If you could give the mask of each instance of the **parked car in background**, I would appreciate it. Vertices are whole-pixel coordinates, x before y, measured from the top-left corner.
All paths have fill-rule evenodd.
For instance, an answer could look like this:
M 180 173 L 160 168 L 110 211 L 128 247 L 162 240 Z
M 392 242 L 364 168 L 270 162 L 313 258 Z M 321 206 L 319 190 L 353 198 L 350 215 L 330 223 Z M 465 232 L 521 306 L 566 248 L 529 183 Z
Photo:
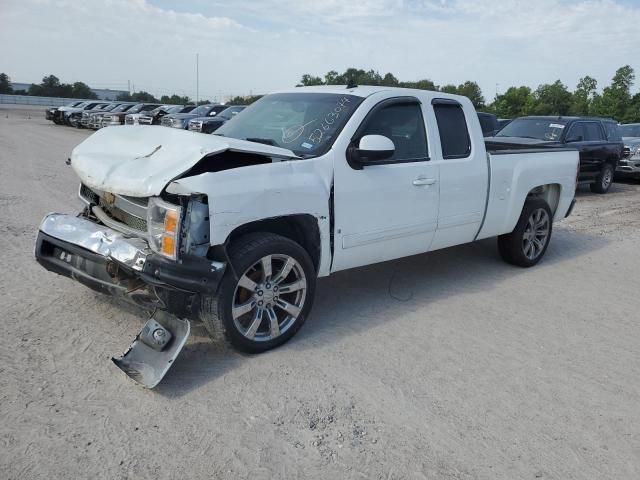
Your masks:
M 79 122 L 77 122 L 75 126 L 79 128 L 88 128 L 90 122 L 91 116 L 97 113 L 105 113 L 111 111 L 118 106 L 122 102 L 112 102 L 112 103 L 99 107 L 90 110 L 86 110 L 82 112 Z
M 160 124 L 167 127 L 187 129 L 189 120 L 199 117 L 213 117 L 227 108 L 227 106 L 218 104 L 208 104 L 199 106 L 188 113 L 178 113 L 164 116 Z
M 505 127 L 507 125 L 512 122 L 512 119 L 498 119 L 498 131 Z
M 496 115 L 489 113 L 481 112 L 477 112 L 483 134 L 484 137 L 488 137 L 493 136 L 498 132 L 499 128 L 498 120 Z
M 91 113 L 100 112 L 104 112 L 111 106 L 111 102 L 96 105 L 92 108 L 77 112 L 72 112 L 69 116 L 68 122 L 70 126 L 79 128 L 83 128 L 82 123 L 81 125 L 83 115 Z
M 615 173 L 618 178 L 629 178 L 640 179 L 640 123 L 634 124 L 627 124 L 619 125 L 619 129 L 624 143 L 624 154 L 618 165 Z
M 132 114 L 137 116 L 137 123 L 143 125 L 160 125 L 161 120 L 165 115 L 177 113 L 187 113 L 197 107 L 194 105 L 163 105 L 147 112 L 142 112 L 139 114 Z M 125 124 L 135 124 L 130 122 L 127 117 L 125 120 Z
M 217 131 L 223 135 L 185 135 L 181 132 L 139 127 L 110 129 L 93 134 L 73 150 L 70 164 L 80 179 L 81 214 L 49 214 L 40 225 L 35 248 L 36 260 L 45 268 L 99 291 L 156 306 L 180 317 L 163 326 L 179 348 L 165 350 L 163 361 L 151 365 L 142 354 L 137 365 L 129 352 L 115 362 L 134 379 L 152 388 L 160 381 L 189 335 L 188 319 L 202 321 L 214 338 L 224 337 L 238 349 L 256 353 L 277 347 L 295 335 L 311 312 L 317 279 L 344 270 L 498 236 L 498 248 L 505 262 L 531 268 L 543 258 L 552 236 L 553 224 L 570 214 L 574 203 L 579 152 L 565 148 L 529 148 L 495 152 L 486 149 L 477 114 L 469 98 L 437 92 L 372 86 L 336 87 L 304 87 L 265 96 Z
M 81 112 L 85 110 L 89 110 L 93 108 L 97 105 L 104 104 L 108 102 L 92 101 L 85 101 L 80 103 L 73 107 L 62 107 L 57 110 L 54 117 L 54 122 L 58 124 L 65 124 L 69 125 L 69 119 L 72 114 L 76 112 Z
M 102 126 L 105 127 L 106 126 L 123 125 L 127 114 L 144 112 L 152 110 L 161 105 L 158 104 L 146 103 L 139 103 L 134 105 L 128 109 L 123 111 L 114 111 L 110 113 L 105 114 L 102 118 Z
M 102 123 L 104 115 L 108 113 L 114 113 L 125 112 L 137 104 L 134 102 L 118 102 L 115 107 L 108 111 L 104 110 L 99 112 L 91 113 L 89 117 L 88 127 L 95 130 L 102 128 Z
M 61 110 L 63 111 L 67 109 L 76 107 L 84 101 L 75 101 L 61 107 L 54 107 L 48 108 L 45 112 L 45 118 L 48 120 L 54 121 L 55 123 L 59 123 L 56 117 L 56 113 Z
M 230 106 L 213 117 L 199 117 L 189 120 L 188 127 L 189 130 L 209 134 L 216 130 L 226 122 L 234 117 L 240 112 L 246 108 L 246 106 Z
M 582 117 L 568 117 L 533 116 L 516 118 L 493 137 L 489 139 L 493 148 L 509 149 L 515 146 L 530 145 L 564 146 L 577 149 L 580 153 L 580 160 L 579 183 L 589 184 L 592 191 L 598 193 L 606 193 L 612 184 L 617 166 L 623 155 L 624 146 L 617 123 L 613 119 Z
M 83 107 L 81 105 L 73 109 L 67 110 L 64 115 L 65 117 L 65 123 L 70 126 L 75 127 L 80 123 L 81 118 L 84 111 L 100 111 L 110 103 L 106 102 L 102 102 L 100 103 L 90 104 Z

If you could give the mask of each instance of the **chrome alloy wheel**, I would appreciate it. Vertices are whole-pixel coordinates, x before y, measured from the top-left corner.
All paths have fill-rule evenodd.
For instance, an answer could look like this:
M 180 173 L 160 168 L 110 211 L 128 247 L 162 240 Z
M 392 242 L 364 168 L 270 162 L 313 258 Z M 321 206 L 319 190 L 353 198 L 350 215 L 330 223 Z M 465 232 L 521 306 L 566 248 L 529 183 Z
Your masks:
M 264 256 L 242 274 L 236 286 L 232 302 L 232 315 L 234 323 L 239 332 L 246 338 L 253 341 L 267 341 L 275 339 L 286 332 L 295 322 L 301 313 L 305 303 L 307 288 L 307 281 L 302 266 L 293 258 L 287 255 L 278 254 Z
M 530 216 L 523 235 L 522 247 L 524 255 L 530 260 L 534 260 L 543 252 L 549 237 L 550 219 L 546 209 L 540 208 L 533 211 Z

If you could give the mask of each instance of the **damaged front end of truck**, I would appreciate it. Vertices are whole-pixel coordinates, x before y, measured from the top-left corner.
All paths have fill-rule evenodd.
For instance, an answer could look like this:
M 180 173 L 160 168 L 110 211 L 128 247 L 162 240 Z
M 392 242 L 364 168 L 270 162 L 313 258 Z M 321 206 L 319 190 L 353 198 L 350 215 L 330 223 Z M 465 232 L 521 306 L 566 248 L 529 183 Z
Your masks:
M 212 246 L 211 241 L 209 200 L 206 194 L 195 192 L 168 193 L 167 187 L 177 179 L 233 167 L 297 158 L 291 151 L 266 145 L 216 137 L 196 136 L 188 132 L 132 127 L 100 130 L 76 148 L 71 156 L 71 164 L 81 180 L 79 196 L 85 206 L 79 215 L 52 213 L 44 218 L 39 228 L 35 249 L 35 258 L 45 269 L 72 279 L 96 291 L 132 302 L 154 313 L 123 357 L 113 359 L 114 363 L 130 377 L 146 387 L 153 388 L 163 377 L 185 344 L 190 332 L 190 321 L 197 320 L 202 296 L 214 296 L 227 267 L 224 245 Z

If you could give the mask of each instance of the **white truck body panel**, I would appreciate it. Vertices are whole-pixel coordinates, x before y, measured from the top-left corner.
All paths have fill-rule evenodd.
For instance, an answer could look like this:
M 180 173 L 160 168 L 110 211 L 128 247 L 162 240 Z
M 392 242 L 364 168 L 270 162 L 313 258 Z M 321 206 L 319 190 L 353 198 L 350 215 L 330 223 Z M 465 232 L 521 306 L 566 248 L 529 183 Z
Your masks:
M 540 185 L 557 185 L 560 190 L 559 200 L 556 205 L 549 201 L 551 209 L 555 212 L 554 219 L 559 220 L 564 218 L 575 195 L 577 167 L 577 151 L 554 151 L 543 154 L 538 153 L 494 154 L 489 154 L 491 167 L 491 186 L 485 221 L 478 240 L 511 232 L 517 223 L 528 192 Z
M 289 215 L 309 214 L 317 219 L 320 234 L 321 256 L 318 275 L 323 276 L 335 271 L 420 253 L 511 232 L 517 221 L 528 194 L 536 187 L 554 185 L 548 194 L 557 220 L 565 216 L 574 196 L 578 155 L 576 151 L 547 151 L 487 154 L 478 118 L 470 101 L 463 97 L 436 92 L 380 87 L 360 87 L 350 90 L 337 87 L 298 88 L 290 92 L 319 92 L 358 95 L 364 98 L 326 154 L 315 158 L 302 159 L 287 149 L 212 135 L 199 135 L 185 130 L 125 126 L 100 130 L 77 147 L 72 154 L 72 165 L 84 184 L 90 187 L 119 194 L 142 197 L 159 195 L 164 191 L 180 195 L 203 194 L 208 196 L 211 246 L 223 244 L 236 227 L 260 220 Z M 346 163 L 346 152 L 356 131 L 372 108 L 380 102 L 393 97 L 413 97 L 420 101 L 425 124 L 429 155 L 428 161 L 370 165 L 358 170 Z M 434 98 L 456 100 L 464 110 L 472 150 L 467 158 L 443 159 L 439 133 L 432 102 Z M 246 152 L 270 157 L 272 162 L 179 178 L 203 158 L 226 151 Z
M 223 244 L 234 229 L 254 221 L 281 216 L 299 214 L 309 214 L 317 219 L 321 238 L 321 256 L 319 268 L 319 276 L 329 275 L 331 263 L 329 201 L 332 179 L 332 163 L 330 155 L 301 161 L 286 161 L 227 170 L 179 179 L 171 183 L 166 190 L 170 193 L 203 193 L 209 196 L 210 228 L 211 245 Z M 185 134 L 196 136 L 193 132 Z
M 205 156 L 223 152 L 228 150 L 266 155 L 273 158 L 284 159 L 298 158 L 294 153 L 286 149 L 229 138 L 207 135 L 198 136 L 190 132 L 179 129 L 162 129 L 123 125 L 97 131 L 74 149 L 71 156 L 72 167 L 85 185 L 101 190 L 119 194 L 140 197 L 159 195 L 171 180 L 187 171 Z

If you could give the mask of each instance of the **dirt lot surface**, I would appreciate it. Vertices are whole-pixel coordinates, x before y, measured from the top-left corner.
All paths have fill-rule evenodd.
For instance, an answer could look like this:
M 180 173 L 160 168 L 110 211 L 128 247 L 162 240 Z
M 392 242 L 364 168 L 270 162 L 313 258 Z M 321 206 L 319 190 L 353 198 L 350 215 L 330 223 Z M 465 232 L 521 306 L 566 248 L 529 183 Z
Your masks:
M 640 183 L 616 183 L 609 195 L 597 195 L 581 188 L 574 215 L 557 225 L 547 255 L 538 267 L 526 270 L 508 266 L 499 259 L 493 240 L 341 273 L 319 282 L 317 303 L 306 325 L 290 343 L 265 355 L 247 356 L 211 343 L 200 326 L 159 388 L 146 391 L 127 379 L 109 360 L 126 349 L 146 318 L 138 309 L 122 306 L 65 278 L 46 272 L 33 261 L 33 243 L 39 222 L 46 212 L 78 212 L 77 179 L 64 160 L 89 133 L 45 122 L 41 109 L 0 108 L 0 221 L 2 334 L 0 338 L 0 477 L 4 479 L 288 478 L 353 479 L 639 479 L 640 471 Z

